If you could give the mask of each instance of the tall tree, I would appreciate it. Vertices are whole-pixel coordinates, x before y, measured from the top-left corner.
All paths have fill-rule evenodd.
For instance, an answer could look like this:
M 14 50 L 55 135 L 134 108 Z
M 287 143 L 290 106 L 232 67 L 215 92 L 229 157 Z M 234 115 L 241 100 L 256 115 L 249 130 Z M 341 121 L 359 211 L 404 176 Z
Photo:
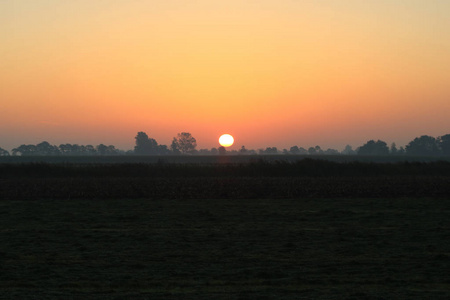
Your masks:
M 148 135 L 144 132 L 138 132 L 136 137 L 135 138 L 135 142 L 136 144 L 134 148 L 135 154 L 140 155 L 158 154 L 158 146 L 157 141 L 153 139 L 148 137 Z
M 170 148 L 174 155 L 175 154 L 179 154 L 181 153 L 178 147 L 178 143 L 176 138 L 174 137 L 171 144 Z
M 450 134 L 446 134 L 446 135 L 438 137 L 438 143 L 439 147 L 441 150 L 442 154 L 447 156 L 450 155 Z
M 175 145 L 176 149 L 177 149 L 182 153 L 190 153 L 194 152 L 197 145 L 196 140 L 190 133 L 186 132 L 182 132 L 177 134 L 177 137 L 173 139 L 172 145 L 176 144 Z

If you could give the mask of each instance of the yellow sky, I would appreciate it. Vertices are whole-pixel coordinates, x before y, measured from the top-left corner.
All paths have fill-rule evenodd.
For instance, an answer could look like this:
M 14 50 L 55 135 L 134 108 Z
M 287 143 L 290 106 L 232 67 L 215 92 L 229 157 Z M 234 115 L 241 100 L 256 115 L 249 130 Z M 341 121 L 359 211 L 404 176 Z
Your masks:
M 341 148 L 347 144 L 358 146 L 372 138 L 403 144 L 421 134 L 440 135 L 450 133 L 450 37 L 450 1 L 355 1 L 287 1 L 121 1 L 5 0 L 0 3 L 0 147 L 11 148 L 24 143 L 35 143 L 46 140 L 52 143 L 109 143 L 125 149 L 132 148 L 136 131 L 144 131 L 160 143 L 169 144 L 172 137 L 182 131 L 192 132 L 201 148 L 216 146 L 219 135 L 226 132 L 235 135 L 237 148 L 244 145 L 248 148 L 268 147 L 316 146 Z

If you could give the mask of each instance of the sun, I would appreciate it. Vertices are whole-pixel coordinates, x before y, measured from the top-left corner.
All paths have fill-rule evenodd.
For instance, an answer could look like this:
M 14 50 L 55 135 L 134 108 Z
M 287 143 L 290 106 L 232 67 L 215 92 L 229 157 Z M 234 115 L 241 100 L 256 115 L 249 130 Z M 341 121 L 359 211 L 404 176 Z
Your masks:
M 220 145 L 224 147 L 228 147 L 232 146 L 234 142 L 234 137 L 229 134 L 224 134 L 220 136 L 219 141 Z

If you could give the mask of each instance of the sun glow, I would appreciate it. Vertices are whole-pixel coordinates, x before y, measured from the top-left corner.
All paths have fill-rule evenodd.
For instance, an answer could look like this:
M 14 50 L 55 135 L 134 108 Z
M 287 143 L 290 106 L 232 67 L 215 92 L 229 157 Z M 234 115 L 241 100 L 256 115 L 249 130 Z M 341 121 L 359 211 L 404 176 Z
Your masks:
M 220 145 L 224 147 L 228 147 L 232 146 L 234 142 L 234 138 L 229 134 L 224 134 L 220 136 L 219 141 Z

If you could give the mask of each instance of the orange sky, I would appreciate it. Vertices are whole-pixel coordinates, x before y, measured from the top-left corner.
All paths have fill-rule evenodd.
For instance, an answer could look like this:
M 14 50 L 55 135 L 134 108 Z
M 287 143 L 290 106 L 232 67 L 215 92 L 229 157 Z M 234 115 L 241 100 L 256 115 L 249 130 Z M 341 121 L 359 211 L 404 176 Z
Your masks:
M 0 147 L 8 150 L 21 144 L 38 143 L 45 140 L 51 143 L 113 144 L 122 149 L 132 149 L 137 131 L 144 131 L 160 143 L 167 145 L 178 132 L 189 131 L 197 139 L 199 148 L 217 147 L 219 134 L 230 133 L 235 137 L 235 148 L 289 147 L 295 145 L 306 147 L 317 145 L 342 149 L 347 143 L 356 147 L 371 139 L 379 139 L 403 145 L 415 137 L 425 134 L 436 136 L 450 133 L 450 32 L 450 1 L 351 0 L 347 1 L 258 1 L 115 1 L 5 0 L 0 3 Z

